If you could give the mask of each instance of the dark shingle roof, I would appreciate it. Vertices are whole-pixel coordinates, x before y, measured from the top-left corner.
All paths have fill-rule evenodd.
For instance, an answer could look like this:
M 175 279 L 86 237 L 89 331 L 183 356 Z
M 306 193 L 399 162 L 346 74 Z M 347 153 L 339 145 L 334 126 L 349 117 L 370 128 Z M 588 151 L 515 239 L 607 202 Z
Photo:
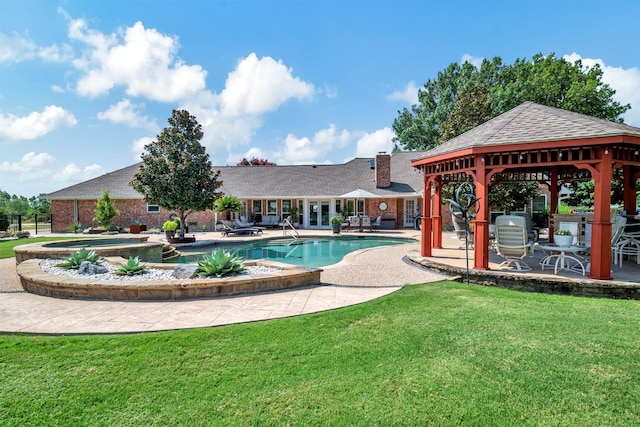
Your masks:
M 542 105 L 532 102 L 526 102 L 511 110 L 444 143 L 426 152 L 423 158 L 427 158 L 471 148 L 518 144 L 547 141 L 557 141 L 618 135 L 625 135 L 640 136 L 640 128 L 612 122 L 578 113 Z
M 221 189 L 225 194 L 232 195 L 245 199 L 260 198 L 301 198 L 310 197 L 327 198 L 336 197 L 357 189 L 361 189 L 380 196 L 393 197 L 405 197 L 414 195 L 422 190 L 422 175 L 410 165 L 411 161 L 421 156 L 424 152 L 399 152 L 391 155 L 391 186 L 387 188 L 377 188 L 375 182 L 375 171 L 371 167 L 371 158 L 356 158 L 344 164 L 273 166 L 214 166 L 214 170 L 221 172 L 220 178 L 223 182 Z M 109 190 L 112 198 L 143 198 L 129 184 L 139 167 L 139 163 L 43 196 L 48 199 L 94 199 L 100 196 L 103 190 Z

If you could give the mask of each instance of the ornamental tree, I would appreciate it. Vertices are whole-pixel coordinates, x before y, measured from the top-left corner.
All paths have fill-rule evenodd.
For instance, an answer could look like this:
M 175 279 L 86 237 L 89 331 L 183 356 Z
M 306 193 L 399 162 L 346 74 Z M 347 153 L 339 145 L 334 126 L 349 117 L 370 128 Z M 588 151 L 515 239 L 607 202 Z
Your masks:
M 220 172 L 213 172 L 209 156 L 200 142 L 203 136 L 202 130 L 195 117 L 185 110 L 174 110 L 168 121 L 170 126 L 164 128 L 158 136 L 157 140 L 145 145 L 142 157 L 142 164 L 130 184 L 134 189 L 144 195 L 146 201 L 156 203 L 164 209 L 177 211 L 180 221 L 180 239 L 184 238 L 184 226 L 186 217 L 193 211 L 203 211 L 211 207 L 216 198 L 222 194 L 216 191 L 223 184 L 219 179 Z
M 112 220 L 119 212 L 110 196 L 110 194 L 108 191 L 104 190 L 100 199 L 98 199 L 94 213 L 94 220 L 99 223 L 100 226 L 104 228 L 108 228 Z

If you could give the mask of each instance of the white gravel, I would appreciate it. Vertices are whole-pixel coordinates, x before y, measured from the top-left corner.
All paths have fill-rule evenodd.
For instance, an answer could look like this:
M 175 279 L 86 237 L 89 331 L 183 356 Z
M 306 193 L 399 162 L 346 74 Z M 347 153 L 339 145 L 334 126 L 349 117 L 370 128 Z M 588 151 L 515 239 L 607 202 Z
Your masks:
M 121 276 L 113 273 L 119 266 L 106 262 L 100 264 L 108 269 L 108 273 L 91 275 L 91 277 L 104 280 L 131 281 L 164 280 L 181 280 L 173 277 L 173 270 L 155 269 L 148 269 L 146 273 L 130 276 Z M 89 277 L 85 274 L 81 274 L 75 269 L 67 269 L 54 266 L 64 261 L 61 259 L 43 259 L 41 262 L 41 267 L 44 272 L 54 275 L 73 277 Z M 245 272 L 239 275 L 254 275 L 278 272 L 280 269 L 271 267 L 257 266 L 245 266 Z

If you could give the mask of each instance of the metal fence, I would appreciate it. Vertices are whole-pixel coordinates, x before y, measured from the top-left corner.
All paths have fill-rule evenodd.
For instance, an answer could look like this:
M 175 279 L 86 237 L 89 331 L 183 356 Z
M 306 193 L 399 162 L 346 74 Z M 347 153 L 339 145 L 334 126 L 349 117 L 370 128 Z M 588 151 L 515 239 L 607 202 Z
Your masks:
M 28 231 L 33 234 L 42 234 L 51 233 L 51 214 L 36 214 L 33 220 L 26 220 L 22 215 L 4 214 L 0 214 L 0 232 L 7 232 L 14 233 Z

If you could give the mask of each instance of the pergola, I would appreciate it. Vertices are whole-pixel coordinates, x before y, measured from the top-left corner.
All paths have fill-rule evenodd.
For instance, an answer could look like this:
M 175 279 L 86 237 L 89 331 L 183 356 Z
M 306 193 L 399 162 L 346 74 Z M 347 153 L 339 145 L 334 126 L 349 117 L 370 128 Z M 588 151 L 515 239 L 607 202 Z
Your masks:
M 612 122 L 531 102 L 525 103 L 425 153 L 423 157 L 412 161 L 412 165 L 424 174 L 421 256 L 432 257 L 432 248 L 442 248 L 441 190 L 444 184 L 473 180 L 480 205 L 474 221 L 474 269 L 489 270 L 489 226 L 490 220 L 489 189 L 492 183 L 514 181 L 534 181 L 548 185 L 550 193 L 550 212 L 557 212 L 559 190 L 562 184 L 575 180 L 595 179 L 592 231 L 590 278 L 611 280 L 611 184 L 613 180 L 622 180 L 624 191 L 624 209 L 631 215 L 636 214 L 636 181 L 640 176 L 640 128 Z M 553 224 L 550 220 L 549 237 L 553 239 Z

